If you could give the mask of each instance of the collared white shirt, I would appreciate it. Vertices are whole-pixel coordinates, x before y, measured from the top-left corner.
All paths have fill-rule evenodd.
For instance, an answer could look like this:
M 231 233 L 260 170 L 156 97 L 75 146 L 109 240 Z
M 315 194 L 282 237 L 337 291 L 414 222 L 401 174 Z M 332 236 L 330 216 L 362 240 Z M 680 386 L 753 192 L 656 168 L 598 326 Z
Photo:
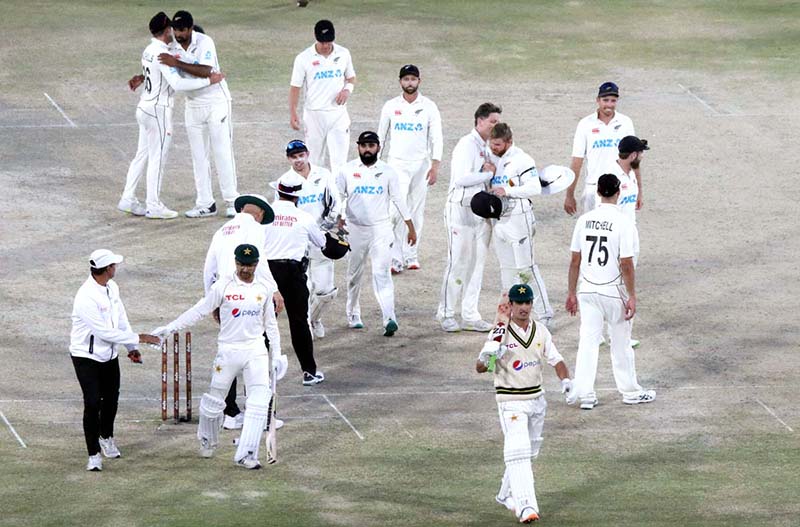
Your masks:
M 79 289 L 74 299 L 72 314 L 72 325 L 69 351 L 72 356 L 92 359 L 99 362 L 106 362 L 119 356 L 115 345 L 125 345 L 128 350 L 136 349 L 139 342 L 139 336 L 131 330 L 125 309 L 120 297 L 118 286 L 113 280 L 109 280 L 105 286 L 101 285 L 90 275 Z
M 326 57 L 318 53 L 313 45 L 303 51 L 295 58 L 290 85 L 297 88 L 305 86 L 304 103 L 305 110 L 333 110 L 344 108 L 344 105 L 337 105 L 335 100 L 340 91 L 345 87 L 346 79 L 356 76 L 349 49 L 334 43 L 333 50 L 330 55 Z
M 621 211 L 636 225 L 636 203 L 638 196 L 638 186 L 635 173 L 632 169 L 629 173 L 625 173 L 619 163 L 615 161 L 611 166 L 606 168 L 607 173 L 615 174 L 620 179 L 620 193 L 617 204 Z M 599 196 L 596 201 L 596 208 L 601 204 Z
M 292 201 L 284 200 L 275 200 L 271 205 L 275 215 L 274 221 L 266 226 L 265 243 L 265 252 L 266 256 L 261 259 L 274 260 L 286 259 L 300 261 L 307 254 L 309 242 L 318 247 L 323 247 L 326 242 L 325 236 L 320 229 L 314 217 L 302 210 L 298 209 Z
M 601 203 L 599 207 L 582 215 L 578 220 L 574 229 L 571 244 L 571 252 L 581 252 L 580 275 L 582 280 L 578 291 L 590 291 L 610 285 L 623 285 L 619 263 L 621 258 L 634 257 L 637 233 L 634 225 L 616 204 Z
M 212 67 L 212 72 L 217 73 L 221 71 L 214 41 L 208 35 L 192 30 L 192 38 L 186 50 L 175 40 L 169 48 L 183 63 L 204 65 Z M 186 105 L 190 107 L 197 107 L 206 106 L 217 103 L 231 101 L 231 96 L 225 79 L 221 82 L 207 87 L 187 92 Z M 187 78 L 196 78 L 182 70 L 178 69 L 180 76 Z
M 210 85 L 210 80 L 206 78 L 183 78 L 178 74 L 178 70 L 160 63 L 157 56 L 162 53 L 170 53 L 171 49 L 163 41 L 153 38 L 142 54 L 141 61 L 143 74 L 145 78 L 143 85 L 138 108 L 147 111 L 155 106 L 172 107 L 174 91 L 186 91 L 199 89 Z
M 400 191 L 398 177 L 395 171 L 385 162 L 378 160 L 371 166 L 364 165 L 359 157 L 345 164 L 339 169 L 336 179 L 337 188 L 345 203 L 345 214 L 347 223 L 363 226 L 371 226 L 390 221 L 390 207 L 393 203 L 405 222 L 411 219 L 405 198 Z
M 448 191 L 448 201 L 459 202 L 464 206 L 469 206 L 471 197 L 477 192 L 485 189 L 487 184 L 493 175 L 491 172 L 482 172 L 482 166 L 489 158 L 489 151 L 486 142 L 474 128 L 470 133 L 462 137 L 453 150 L 451 160 L 451 176 Z
M 319 225 L 325 218 L 335 219 L 341 206 L 334 178 L 330 171 L 314 164 L 310 164 L 310 171 L 303 184 L 296 207 L 310 214 Z M 280 177 L 296 172 L 291 168 Z M 278 194 L 276 189 L 274 199 L 278 201 Z
M 220 277 L 233 275 L 235 271 L 235 248 L 242 244 L 250 244 L 256 246 L 260 252 L 260 258 L 264 263 L 267 258 L 265 251 L 265 226 L 259 223 L 248 213 L 240 212 L 218 229 L 213 237 L 207 253 L 204 268 L 204 292 L 208 293 L 213 283 Z M 272 285 L 277 291 L 277 287 L 268 265 L 259 265 L 256 269 L 256 278 Z
M 389 157 L 409 161 L 415 161 L 428 158 L 441 161 L 443 149 L 442 124 L 440 114 L 437 105 L 426 97 L 418 93 L 416 99 L 410 103 L 401 95 L 386 102 L 381 111 L 378 133 L 381 145 L 385 145 L 388 136 L 390 145 L 388 153 Z
M 596 111 L 580 120 L 577 126 L 573 142 L 572 157 L 585 158 L 586 166 L 586 185 L 595 185 L 604 168 L 608 166 L 618 158 L 618 143 L 624 136 L 635 135 L 634 126 L 631 119 L 617 111 L 614 116 L 607 125 L 598 118 Z

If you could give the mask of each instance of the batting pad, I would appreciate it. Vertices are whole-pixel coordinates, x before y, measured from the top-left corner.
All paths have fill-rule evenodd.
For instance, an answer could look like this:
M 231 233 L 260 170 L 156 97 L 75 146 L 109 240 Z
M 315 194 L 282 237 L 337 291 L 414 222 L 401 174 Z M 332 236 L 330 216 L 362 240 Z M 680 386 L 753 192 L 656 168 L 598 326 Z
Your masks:
M 525 507 L 531 507 L 538 512 L 539 510 L 535 494 L 533 471 L 532 471 L 530 459 L 519 459 L 511 461 L 506 461 L 506 472 L 508 476 L 511 492 L 516 504 L 516 513 L 519 515 Z
M 201 399 L 200 406 L 200 415 L 197 436 L 198 440 L 207 439 L 210 445 L 214 446 L 218 445 L 219 439 L 219 431 L 223 422 L 223 411 L 225 407 L 225 401 L 207 393 L 204 393 Z
M 244 421 L 241 435 L 236 453 L 234 457 L 234 461 L 238 461 L 249 455 L 257 458 L 259 445 L 269 410 L 268 405 L 254 404 L 249 402 L 249 397 L 248 402 L 244 415 Z

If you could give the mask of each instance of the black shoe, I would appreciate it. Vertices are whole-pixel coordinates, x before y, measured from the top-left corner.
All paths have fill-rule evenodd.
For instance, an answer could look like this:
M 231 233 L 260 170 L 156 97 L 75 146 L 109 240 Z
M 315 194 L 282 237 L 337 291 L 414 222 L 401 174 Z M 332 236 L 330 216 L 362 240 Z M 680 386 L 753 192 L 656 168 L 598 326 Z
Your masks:
M 323 372 L 317 370 L 317 372 L 313 375 L 308 372 L 303 372 L 303 386 L 309 386 L 318 384 L 324 381 L 325 378 Z

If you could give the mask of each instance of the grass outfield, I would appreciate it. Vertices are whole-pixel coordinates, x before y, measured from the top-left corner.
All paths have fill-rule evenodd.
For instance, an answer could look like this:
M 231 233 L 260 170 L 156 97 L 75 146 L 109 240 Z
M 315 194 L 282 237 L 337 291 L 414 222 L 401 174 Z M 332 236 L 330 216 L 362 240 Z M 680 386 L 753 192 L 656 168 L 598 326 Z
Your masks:
M 445 335 L 433 319 L 447 247 L 441 215 L 449 176 L 449 155 L 458 138 L 469 131 L 475 106 L 488 99 L 502 104 L 518 144 L 541 165 L 568 164 L 575 124 L 593 109 L 597 85 L 612 78 L 622 86 L 621 109 L 653 147 L 643 162 L 645 207 L 639 216 L 643 252 L 637 276 L 640 306 L 633 335 L 644 342 L 636 355 L 640 382 L 659 391 L 655 404 L 629 408 L 619 403 L 605 347 L 601 351 L 598 383 L 601 405 L 589 413 L 564 405 L 554 373 L 545 373 L 549 404 L 542 451 L 534 466 L 542 524 L 557 526 L 796 526 L 800 512 L 800 411 L 792 401 L 799 382 L 800 294 L 796 265 L 800 249 L 793 222 L 799 99 L 800 6 L 794 2 L 321 1 L 299 10 L 291 1 L 196 2 L 189 5 L 84 1 L 42 2 L 6 0 L 0 21 L 5 43 L 0 50 L 0 181 L 5 197 L 0 213 L 0 253 L 2 320 L 0 402 L 0 465 L 0 526 L 395 525 L 399 526 L 514 525 L 513 515 L 493 502 L 503 472 L 502 439 L 489 379 L 473 372 L 482 338 L 475 334 Z M 148 222 L 118 214 L 115 208 L 136 143 L 135 95 L 124 84 L 139 68 L 138 58 L 149 39 L 145 24 L 157 10 L 186 8 L 214 39 L 234 97 L 235 149 L 240 191 L 266 192 L 266 183 L 287 169 L 281 148 L 297 134 L 288 128 L 287 88 L 293 56 L 312 43 L 314 21 L 328 17 L 336 23 L 337 41 L 351 50 L 359 80 L 350 106 L 354 134 L 376 125 L 382 103 L 399 92 L 395 77 L 400 66 L 411 61 L 422 68 L 422 92 L 439 104 L 445 126 L 445 156 L 438 184 L 429 192 L 419 271 L 395 277 L 399 332 L 393 339 L 382 338 L 368 277 L 362 286 L 365 331 L 346 330 L 343 293 L 326 316 L 328 334 L 315 351 L 328 380 L 316 388 L 301 387 L 284 316 L 280 321 L 291 366 L 280 386 L 279 413 L 288 423 L 279 433 L 279 463 L 251 473 L 232 466 L 234 432 L 226 432 L 217 458 L 198 459 L 194 425 L 162 425 L 159 419 L 159 367 L 157 353 L 146 349 L 144 365 L 122 364 L 122 396 L 115 434 L 124 458 L 105 462 L 102 474 L 86 473 L 79 388 L 67 354 L 72 298 L 85 277 L 84 263 L 91 250 L 104 245 L 126 255 L 117 280 L 134 328 L 145 331 L 169 320 L 201 297 L 202 258 L 221 219 Z M 571 369 L 575 362 L 579 322 L 564 313 L 569 238 L 575 220 L 562 213 L 560 196 L 537 201 L 537 255 L 556 313 L 554 339 Z M 182 212 L 193 206 L 194 188 L 179 96 L 175 106 L 174 141 L 162 194 L 165 203 Z M 212 322 L 193 327 L 195 397 L 208 385 L 216 333 Z M 487 260 L 481 308 L 489 319 L 499 283 L 494 256 Z M 344 264 L 337 264 L 336 283 L 344 293 Z

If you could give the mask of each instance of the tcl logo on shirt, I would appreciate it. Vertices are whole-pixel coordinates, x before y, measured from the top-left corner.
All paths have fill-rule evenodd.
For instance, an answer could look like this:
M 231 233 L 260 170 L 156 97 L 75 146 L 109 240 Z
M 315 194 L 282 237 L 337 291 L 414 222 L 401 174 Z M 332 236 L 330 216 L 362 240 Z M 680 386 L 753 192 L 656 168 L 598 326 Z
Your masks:
M 239 300 L 240 301 L 245 300 L 245 296 L 241 294 L 228 294 L 230 295 L 225 295 L 226 300 L 231 301 L 235 301 Z

